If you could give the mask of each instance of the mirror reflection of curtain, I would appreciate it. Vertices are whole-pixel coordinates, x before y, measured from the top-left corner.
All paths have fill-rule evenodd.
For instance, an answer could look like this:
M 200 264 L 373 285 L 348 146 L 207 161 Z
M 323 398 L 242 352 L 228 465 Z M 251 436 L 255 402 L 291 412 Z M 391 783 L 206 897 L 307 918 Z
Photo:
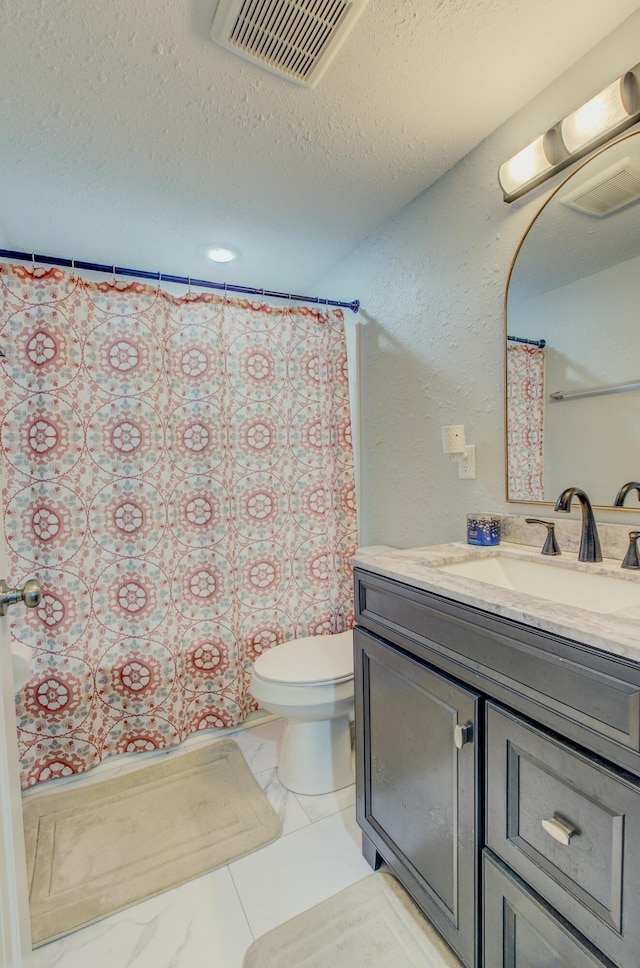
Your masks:
M 12 575 L 38 577 L 44 590 L 41 606 L 9 616 L 11 634 L 35 650 L 30 679 L 16 700 L 24 785 L 84 771 L 110 755 L 171 747 L 198 730 L 236 725 L 256 706 L 248 691 L 252 663 L 261 652 L 286 639 L 347 629 L 354 623 L 350 557 L 356 547 L 356 517 L 343 313 L 192 293 L 178 297 L 139 283 L 92 283 L 56 269 L 31 271 L 17 266 L 0 266 L 0 336 L 7 355 L 0 368 L 1 452 L 7 476 L 4 523 Z
M 507 347 L 507 413 L 508 493 L 511 500 L 523 500 L 544 501 L 543 473 L 544 469 L 544 409 L 545 349 L 518 345 Z

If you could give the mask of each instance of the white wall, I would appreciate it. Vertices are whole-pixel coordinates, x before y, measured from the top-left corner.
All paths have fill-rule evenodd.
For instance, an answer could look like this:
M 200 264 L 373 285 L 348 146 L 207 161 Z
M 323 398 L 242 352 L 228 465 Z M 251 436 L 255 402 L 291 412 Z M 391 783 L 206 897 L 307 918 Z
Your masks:
M 385 543 L 401 547 L 464 539 L 467 510 L 522 511 L 528 508 L 504 503 L 503 331 L 503 297 L 510 264 L 518 242 L 551 188 L 556 186 L 562 175 L 509 206 L 504 203 L 495 177 L 500 163 L 640 60 L 640 11 L 396 216 L 317 283 L 317 291 L 328 292 L 334 298 L 361 298 L 363 327 L 361 339 L 362 485 L 361 544 Z M 442 455 L 440 427 L 452 423 L 465 423 L 468 441 L 477 447 L 477 480 L 458 480 L 456 467 Z M 551 509 L 529 508 L 538 514 Z

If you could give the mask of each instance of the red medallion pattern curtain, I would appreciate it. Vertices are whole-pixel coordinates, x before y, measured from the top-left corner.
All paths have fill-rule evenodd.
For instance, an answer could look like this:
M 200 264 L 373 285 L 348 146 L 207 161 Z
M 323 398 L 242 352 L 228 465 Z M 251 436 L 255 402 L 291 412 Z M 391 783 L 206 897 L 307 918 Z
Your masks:
M 259 653 L 288 638 L 345 630 L 353 624 L 352 581 L 349 559 L 356 545 L 355 504 L 343 314 L 287 305 L 283 308 L 207 294 L 175 297 L 148 285 L 88 282 L 58 269 L 36 271 L 0 265 L 2 420 L 4 525 L 12 579 L 38 578 L 45 592 L 39 608 L 10 612 L 11 634 L 34 649 L 30 678 L 16 702 L 24 786 L 83 771 L 114 754 L 173 746 L 197 730 L 238 724 L 255 705 L 248 692 L 251 665 Z
M 540 348 L 519 345 L 507 347 L 507 409 L 508 495 L 511 500 L 544 501 L 544 404 L 545 350 Z

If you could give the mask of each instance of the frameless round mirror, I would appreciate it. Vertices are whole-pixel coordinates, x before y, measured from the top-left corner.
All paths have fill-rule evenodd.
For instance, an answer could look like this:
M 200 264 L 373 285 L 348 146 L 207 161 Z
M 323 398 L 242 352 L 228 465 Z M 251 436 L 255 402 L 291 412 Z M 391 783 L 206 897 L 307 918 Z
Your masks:
M 618 490 L 626 482 L 640 479 L 640 133 L 636 131 L 600 151 L 569 176 L 547 200 L 523 237 L 511 267 L 505 303 L 506 359 L 507 501 L 554 502 L 565 486 L 584 488 L 595 506 L 612 507 Z M 636 491 L 626 499 L 630 510 L 639 509 Z M 546 342 L 544 350 L 509 338 Z

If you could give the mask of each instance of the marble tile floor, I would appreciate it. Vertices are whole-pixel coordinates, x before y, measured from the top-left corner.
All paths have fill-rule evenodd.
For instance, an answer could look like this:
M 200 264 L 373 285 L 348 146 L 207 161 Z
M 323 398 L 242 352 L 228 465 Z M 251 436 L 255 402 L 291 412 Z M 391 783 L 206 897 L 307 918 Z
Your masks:
M 267 716 L 236 731 L 195 736 L 178 748 L 162 755 L 180 755 L 230 734 L 239 745 L 251 769 L 283 822 L 281 838 L 248 856 L 33 951 L 30 968 L 194 968 L 201 965 L 211 968 L 241 968 L 246 950 L 255 938 L 371 873 L 360 852 L 360 833 L 355 820 L 355 786 L 325 796 L 296 796 L 282 787 L 276 776 L 277 744 L 285 724 L 283 720 Z M 95 782 L 108 776 L 140 768 L 147 755 L 113 758 L 81 779 L 54 781 L 46 786 L 50 793 L 70 782 Z M 148 762 L 157 761 L 158 753 L 149 755 Z

